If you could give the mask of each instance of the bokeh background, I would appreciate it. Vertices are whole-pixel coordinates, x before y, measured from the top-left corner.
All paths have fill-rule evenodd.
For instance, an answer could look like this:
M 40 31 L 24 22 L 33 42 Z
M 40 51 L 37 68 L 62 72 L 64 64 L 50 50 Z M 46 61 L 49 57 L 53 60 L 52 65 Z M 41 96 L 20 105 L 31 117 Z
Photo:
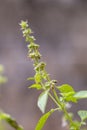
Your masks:
M 47 70 L 50 75 L 53 79 L 57 79 L 59 84 L 67 83 L 71 85 L 77 90 L 87 89 L 87 0 L 0 0 L 0 64 L 3 64 L 5 68 L 5 74 L 8 78 L 8 83 L 0 87 L 0 108 L 4 111 L 10 114 L 17 119 L 18 122 L 24 126 L 24 130 L 34 130 L 36 124 L 38 120 L 42 114 L 37 107 L 36 103 L 39 93 L 35 90 L 28 89 L 28 86 L 33 83 L 30 81 L 26 81 L 27 77 L 33 76 L 34 73 L 31 60 L 27 59 L 27 46 L 22 35 L 19 24 L 21 20 L 28 20 L 29 24 L 32 29 L 37 40 L 37 42 L 40 46 L 40 51 L 43 56 L 44 61 L 46 61 L 47 65 Z M 62 114 L 57 112 L 56 111 L 49 119 L 44 128 L 44 130 L 61 130 L 66 129 L 61 126 Z M 74 105 L 71 109 L 76 115 L 76 111 L 80 109 L 87 109 L 87 100 L 82 101 Z M 49 100 L 47 108 L 47 110 L 55 105 Z M 14 130 L 8 126 L 7 130 Z

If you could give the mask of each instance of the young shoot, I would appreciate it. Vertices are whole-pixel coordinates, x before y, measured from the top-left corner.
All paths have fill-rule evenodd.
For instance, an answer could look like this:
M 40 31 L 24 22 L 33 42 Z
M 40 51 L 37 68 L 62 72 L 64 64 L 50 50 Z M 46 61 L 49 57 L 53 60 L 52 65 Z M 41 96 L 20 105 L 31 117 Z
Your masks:
M 39 108 L 43 114 L 41 118 L 39 120 L 35 128 L 35 130 L 42 130 L 42 129 L 48 118 L 52 113 L 56 111 L 60 111 L 63 113 L 62 124 L 65 127 L 69 128 L 69 130 L 81 130 L 85 129 L 86 122 L 87 118 L 87 110 L 81 110 L 77 112 L 78 116 L 80 117 L 79 121 L 74 119 L 74 113 L 68 112 L 67 106 L 68 107 L 70 107 L 70 102 L 77 103 L 80 99 L 87 98 L 87 91 L 82 91 L 76 92 L 72 86 L 68 84 L 64 84 L 60 86 L 58 85 L 56 80 L 50 78 L 50 77 L 47 71 L 46 70 L 46 64 L 45 62 L 41 60 L 41 54 L 39 50 L 39 46 L 36 42 L 36 40 L 32 33 L 32 31 L 29 25 L 28 26 L 28 21 L 21 21 L 21 23 L 20 24 L 23 35 L 24 38 L 25 36 L 25 41 L 27 42 L 28 52 L 28 57 L 33 61 L 33 65 L 35 73 L 36 74 L 32 77 L 27 79 L 32 80 L 35 82 L 29 87 L 32 88 L 37 89 L 37 91 L 41 90 L 41 93 L 38 98 L 37 103 L 37 104 Z M 55 109 L 51 108 L 50 109 L 49 111 L 45 113 L 48 99 L 49 96 L 56 105 L 56 107 Z

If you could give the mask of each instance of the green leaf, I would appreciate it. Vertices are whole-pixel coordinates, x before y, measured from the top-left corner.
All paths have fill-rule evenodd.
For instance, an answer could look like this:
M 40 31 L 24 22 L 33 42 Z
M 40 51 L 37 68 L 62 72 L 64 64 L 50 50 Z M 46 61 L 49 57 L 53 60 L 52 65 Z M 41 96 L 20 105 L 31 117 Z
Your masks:
M 34 84 L 28 87 L 31 88 L 36 88 L 38 90 L 42 89 L 42 86 L 39 84 Z
M 83 122 L 85 120 L 87 119 L 87 111 L 85 110 L 80 110 L 79 112 L 78 110 L 78 114 Z
M 81 122 L 75 121 L 74 120 L 72 124 L 70 124 L 70 130 L 80 130 L 81 124 Z
M 42 129 L 48 118 L 54 111 L 54 109 L 51 110 L 42 116 L 38 122 L 36 126 L 35 130 L 42 130 Z
M 76 93 L 74 92 L 69 92 L 67 93 L 61 93 L 61 95 L 62 95 L 64 100 L 69 101 L 67 102 L 71 101 L 75 103 L 77 102 L 77 99 L 74 97 L 72 96 Z
M 41 74 L 40 73 L 36 73 L 34 77 L 35 79 L 35 81 L 37 84 L 41 82 Z
M 68 101 L 77 102 L 77 99 L 74 97 L 73 96 L 75 93 L 74 89 L 72 88 L 73 87 L 67 84 L 64 84 L 62 85 L 58 87 L 57 87 L 61 93 L 61 95 L 62 95 L 64 100 Z
M 49 79 L 49 74 L 46 74 L 48 73 L 44 70 L 43 72 L 42 70 L 42 78 L 46 80 Z
M 63 98 L 68 102 L 71 102 L 69 101 L 76 103 L 77 103 L 77 99 L 74 97 L 73 96 L 73 92 L 72 95 L 68 95 Z
M 0 113 L 0 120 L 4 120 L 12 127 L 16 130 L 23 130 L 23 127 L 18 124 L 15 119 L 14 119 L 8 114 L 1 112 Z
M 45 88 L 50 88 L 51 83 L 50 82 L 50 81 L 46 82 L 45 83 Z
M 75 92 L 73 88 L 71 88 L 73 87 L 67 84 L 63 84 L 63 85 L 57 87 L 61 93 L 74 92 Z
M 39 108 L 42 112 L 43 114 L 45 111 L 46 105 L 47 103 L 49 90 L 45 90 L 47 91 L 42 92 L 39 97 L 38 100 L 37 104 Z
M 76 92 L 76 94 L 74 96 L 75 98 L 80 99 L 87 98 L 87 91 L 78 91 L 80 92 Z
M 28 78 L 26 79 L 28 80 L 34 80 L 34 77 L 30 77 Z

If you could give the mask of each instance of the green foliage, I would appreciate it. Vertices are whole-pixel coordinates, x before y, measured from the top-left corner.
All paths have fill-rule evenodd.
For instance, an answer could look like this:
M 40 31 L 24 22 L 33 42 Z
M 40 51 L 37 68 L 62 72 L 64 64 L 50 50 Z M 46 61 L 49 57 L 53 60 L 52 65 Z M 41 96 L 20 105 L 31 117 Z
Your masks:
M 82 110 L 78 111 L 78 115 L 80 116 L 82 122 L 87 119 L 87 111 L 86 110 L 80 111 Z
M 80 99 L 87 98 L 87 91 L 80 91 L 78 92 L 73 96 L 77 99 Z
M 45 111 L 46 105 L 47 103 L 49 90 L 45 90 L 47 91 L 42 92 L 39 97 L 38 100 L 37 104 L 40 109 L 42 112 L 43 114 Z
M 49 117 L 54 111 L 54 109 L 51 109 L 51 110 L 43 115 L 38 122 L 36 127 L 35 130 L 42 130 L 43 127 L 45 123 Z
M 57 81 L 55 80 L 51 80 L 51 79 L 45 68 L 46 68 L 46 63 L 42 61 L 41 60 L 41 55 L 39 49 L 39 45 L 34 41 L 36 40 L 32 34 L 32 31 L 29 26 L 27 21 L 21 21 L 21 23 L 20 24 L 23 35 L 24 38 L 25 36 L 25 41 L 29 44 L 27 45 L 28 49 L 28 57 L 32 59 L 33 63 L 33 66 L 35 71 L 35 75 L 32 77 L 27 79 L 29 80 L 33 80 L 34 82 L 34 84 L 30 86 L 30 88 L 34 88 L 38 90 L 38 91 L 40 90 L 42 91 L 38 99 L 38 102 L 37 102 L 39 109 L 43 112 L 41 113 L 45 113 L 46 105 L 47 105 L 48 95 L 56 105 L 57 106 L 56 110 L 58 111 L 59 110 L 62 112 L 66 122 L 67 122 L 68 128 L 71 130 L 79 130 L 83 129 L 85 122 L 83 121 L 87 119 L 87 111 L 83 111 L 83 110 L 78 111 L 78 115 L 80 116 L 81 120 L 82 121 L 78 121 L 73 119 L 74 115 L 73 113 L 68 112 L 66 105 L 66 104 L 70 102 L 77 103 L 79 99 L 86 98 L 87 98 L 87 91 L 84 91 L 76 92 L 73 87 L 67 84 L 64 84 L 60 86 L 57 85 Z M 53 108 L 52 110 L 43 115 L 38 122 L 38 124 L 36 126 L 35 130 L 42 130 L 43 127 L 48 118 L 54 111 Z
M 61 95 L 62 95 L 64 100 L 68 102 L 70 101 L 75 102 L 77 102 L 77 100 L 74 96 L 75 92 L 76 93 L 72 87 L 73 86 L 71 86 L 67 84 L 64 84 L 62 85 L 58 87 L 57 87 L 61 93 Z
M 0 115 L 0 120 L 4 120 L 11 126 L 16 130 L 23 130 L 23 128 L 17 123 L 15 119 L 14 119 L 8 114 L 1 112 Z
M 42 86 L 39 84 L 34 84 L 28 87 L 31 88 L 36 88 L 38 90 L 42 89 Z
M 35 81 L 37 84 L 41 82 L 41 74 L 37 72 L 34 77 Z
M 69 93 L 70 92 L 75 93 L 75 92 L 72 86 L 71 86 L 67 84 L 63 84 L 63 85 L 57 87 L 60 91 L 62 93 Z

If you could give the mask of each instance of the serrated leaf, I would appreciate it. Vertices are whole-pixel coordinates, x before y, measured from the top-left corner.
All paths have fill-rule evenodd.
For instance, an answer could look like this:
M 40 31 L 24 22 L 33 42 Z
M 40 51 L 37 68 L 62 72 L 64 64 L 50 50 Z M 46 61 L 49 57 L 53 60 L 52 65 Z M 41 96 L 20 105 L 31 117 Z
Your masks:
M 67 84 L 63 84 L 63 85 L 57 87 L 61 93 L 66 93 L 71 92 L 75 92 L 72 86 L 71 86 Z
M 37 84 L 41 82 L 41 74 L 40 73 L 36 73 L 34 77 L 35 79 L 35 81 Z
M 73 96 L 78 99 L 87 98 L 87 91 L 78 91 L 80 92 L 75 92 L 77 93 Z
M 38 122 L 36 126 L 35 130 L 42 130 L 43 127 L 49 117 L 54 111 L 54 109 L 52 109 L 52 110 L 43 115 Z
M 49 90 L 45 90 L 47 91 L 42 92 L 39 97 L 38 100 L 37 104 L 42 113 L 46 112 L 45 111 L 46 105 L 47 103 Z
M 85 120 L 87 119 L 87 111 L 85 110 L 80 110 L 79 112 L 78 110 L 78 114 L 83 122 Z
M 31 88 L 36 88 L 38 90 L 42 89 L 42 86 L 39 84 L 34 84 L 28 87 Z

